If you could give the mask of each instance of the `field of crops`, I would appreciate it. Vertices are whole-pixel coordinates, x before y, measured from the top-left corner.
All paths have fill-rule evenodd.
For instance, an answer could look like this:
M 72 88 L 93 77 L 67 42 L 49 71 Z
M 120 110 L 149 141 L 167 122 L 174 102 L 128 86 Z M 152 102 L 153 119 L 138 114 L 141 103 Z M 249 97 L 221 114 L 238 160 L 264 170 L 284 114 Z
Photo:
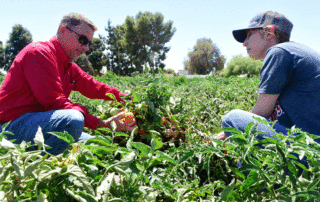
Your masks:
M 272 139 L 256 140 L 255 136 L 260 133 L 254 124 L 249 124 L 244 133 L 236 130 L 225 129 L 235 134 L 224 142 L 212 139 L 212 135 L 221 131 L 221 117 L 232 109 L 251 110 L 256 100 L 259 78 L 215 77 L 188 79 L 184 77 L 168 77 L 161 74 L 153 76 L 120 77 L 110 74 L 96 78 L 109 85 L 114 86 L 132 96 L 125 98 L 126 104 L 97 100 L 91 100 L 74 91 L 69 99 L 87 107 L 90 113 L 103 119 L 110 117 L 110 109 L 115 108 L 120 111 L 128 110 L 134 113 L 138 127 L 132 132 L 116 132 L 115 124 L 112 129 L 85 130 L 97 137 L 89 140 L 84 144 L 73 143 L 73 139 L 68 134 L 58 133 L 54 134 L 70 143 L 71 148 L 59 156 L 41 155 L 45 153 L 40 136 L 36 141 L 40 151 L 25 151 L 31 144 L 23 142 L 18 146 L 6 141 L 4 133 L 0 134 L 0 201 L 133 201 L 243 201 L 318 201 L 320 197 L 319 185 L 320 181 L 320 146 L 313 141 L 314 136 L 292 128 L 287 135 L 277 134 L 279 141 Z M 264 146 L 257 148 L 256 143 Z

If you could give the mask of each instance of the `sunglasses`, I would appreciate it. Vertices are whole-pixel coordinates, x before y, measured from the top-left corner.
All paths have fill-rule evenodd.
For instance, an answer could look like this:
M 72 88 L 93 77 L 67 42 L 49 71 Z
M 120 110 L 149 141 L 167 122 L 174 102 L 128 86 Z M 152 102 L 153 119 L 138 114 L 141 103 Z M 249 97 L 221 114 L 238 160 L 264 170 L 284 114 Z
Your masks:
M 78 41 L 80 44 L 85 45 L 89 44 L 89 47 L 91 45 L 91 41 L 89 41 L 87 37 L 84 35 L 79 34 L 71 29 L 67 27 L 66 27 L 68 30 L 78 35 L 79 36 Z

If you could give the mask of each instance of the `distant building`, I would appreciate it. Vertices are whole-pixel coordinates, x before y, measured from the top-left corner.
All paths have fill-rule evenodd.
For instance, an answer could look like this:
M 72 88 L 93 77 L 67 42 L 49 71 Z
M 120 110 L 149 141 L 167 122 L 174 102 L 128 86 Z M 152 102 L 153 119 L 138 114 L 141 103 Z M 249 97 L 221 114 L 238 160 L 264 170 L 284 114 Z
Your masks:
M 187 78 L 205 78 L 210 76 L 214 76 L 213 72 L 212 72 L 207 75 L 190 75 L 189 71 L 187 70 L 178 70 L 178 75 L 181 76 L 185 76 Z
M 189 75 L 190 74 L 188 70 L 178 70 L 178 75 Z

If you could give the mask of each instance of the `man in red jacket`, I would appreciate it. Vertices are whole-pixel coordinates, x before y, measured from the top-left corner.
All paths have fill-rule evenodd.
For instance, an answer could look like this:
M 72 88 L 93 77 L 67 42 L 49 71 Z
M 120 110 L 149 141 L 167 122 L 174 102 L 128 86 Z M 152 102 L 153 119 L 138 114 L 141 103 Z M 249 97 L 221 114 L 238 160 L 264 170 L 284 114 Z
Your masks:
M 14 135 L 8 135 L 8 139 L 16 139 L 16 143 L 33 141 L 39 125 L 44 135 L 45 143 L 53 148 L 47 151 L 55 155 L 63 152 L 68 147 L 67 143 L 48 133 L 53 131 L 60 132 L 66 131 L 74 137 L 75 141 L 83 142 L 88 139 L 93 137 L 83 131 L 84 126 L 93 129 L 102 127 L 111 128 L 111 122 L 115 120 L 118 130 L 126 131 L 130 131 L 134 129 L 135 125 L 126 124 L 120 121 L 123 117 L 123 113 L 106 120 L 101 120 L 89 114 L 86 108 L 70 101 L 68 98 L 72 90 L 77 91 L 89 98 L 111 100 L 105 93 L 113 93 L 118 101 L 123 101 L 120 96 L 127 96 L 116 88 L 107 85 L 94 79 L 90 75 L 83 71 L 73 61 L 89 49 L 94 33 L 97 29 L 93 23 L 81 14 L 71 13 L 64 16 L 61 22 L 56 36 L 45 42 L 38 42 L 29 44 L 18 54 L 8 72 L 0 88 L 0 125 L 9 122 L 11 123 L 4 129 L 13 133 Z

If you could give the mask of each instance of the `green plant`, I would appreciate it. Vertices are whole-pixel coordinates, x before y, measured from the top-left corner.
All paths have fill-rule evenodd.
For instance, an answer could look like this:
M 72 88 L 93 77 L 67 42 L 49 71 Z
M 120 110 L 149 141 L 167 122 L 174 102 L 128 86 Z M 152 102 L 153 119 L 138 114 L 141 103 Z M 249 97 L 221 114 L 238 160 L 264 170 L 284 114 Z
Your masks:
M 227 65 L 227 67 L 223 70 L 222 74 L 227 77 L 240 75 L 245 74 L 247 74 L 248 77 L 251 77 L 255 75 L 259 75 L 261 69 L 263 64 L 263 61 L 261 60 L 254 60 L 248 57 L 244 57 L 241 55 L 237 55 L 236 57 L 235 55 Z
M 116 124 L 112 122 L 112 129 L 101 128 L 94 131 L 87 129 L 85 130 L 96 137 L 83 144 L 74 142 L 73 138 L 65 133 L 52 133 L 70 144 L 70 148 L 62 154 L 55 156 L 46 153 L 46 148 L 39 132 L 35 139 L 35 146 L 25 142 L 17 145 L 5 139 L 12 134 L 4 130 L 0 135 L 0 201 L 152 201 L 310 201 L 317 201 L 320 194 L 319 186 L 320 180 L 319 168 L 320 164 L 319 144 L 313 140 L 318 137 L 293 128 L 286 135 L 277 134 L 278 141 L 271 139 L 259 140 L 255 137 L 260 134 L 254 123 L 249 124 L 244 132 L 233 129 L 223 129 L 234 134 L 224 141 L 212 139 L 212 134 L 221 131 L 221 117 L 231 110 L 237 108 L 249 111 L 255 103 L 258 78 L 217 77 L 188 79 L 184 77 L 168 77 L 157 74 L 151 77 L 138 76 L 134 77 L 120 77 L 109 73 L 98 78 L 109 85 L 116 86 L 130 95 L 123 98 L 127 103 L 110 102 L 99 100 L 90 100 L 76 92 L 71 93 L 72 102 L 81 102 L 93 115 L 103 118 L 111 117 L 111 109 L 122 111 L 129 111 L 134 114 L 138 127 L 130 132 L 116 132 Z M 37 151 L 29 151 L 28 147 L 38 147 Z M 264 147 L 258 147 L 257 143 Z

